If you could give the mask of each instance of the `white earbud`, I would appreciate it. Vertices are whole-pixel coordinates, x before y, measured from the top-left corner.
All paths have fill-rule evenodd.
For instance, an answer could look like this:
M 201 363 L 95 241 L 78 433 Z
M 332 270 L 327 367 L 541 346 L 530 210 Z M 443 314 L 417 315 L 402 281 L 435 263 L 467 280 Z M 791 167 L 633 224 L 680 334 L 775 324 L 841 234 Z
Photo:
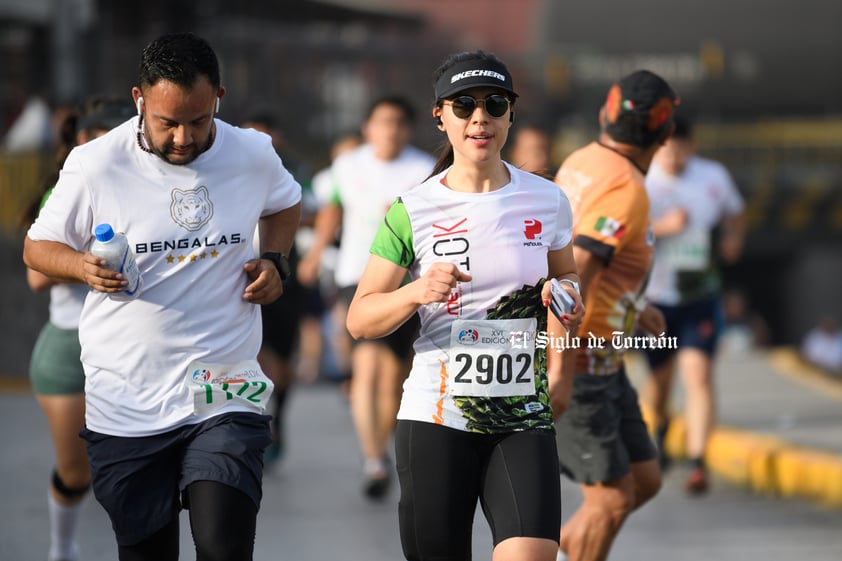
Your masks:
M 218 97 L 216 98 L 215 113 L 218 113 L 220 108 L 220 98 Z
M 139 96 L 137 100 L 136 104 L 138 115 L 142 115 L 142 107 L 144 103 L 144 100 L 142 96 Z

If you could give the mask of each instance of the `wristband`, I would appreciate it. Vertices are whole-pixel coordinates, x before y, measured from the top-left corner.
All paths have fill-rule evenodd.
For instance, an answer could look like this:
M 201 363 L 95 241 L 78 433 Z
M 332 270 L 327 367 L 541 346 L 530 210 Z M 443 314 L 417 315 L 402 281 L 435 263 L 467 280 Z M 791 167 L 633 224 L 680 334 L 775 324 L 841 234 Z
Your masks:
M 292 276 L 291 268 L 287 259 L 283 253 L 273 252 L 265 252 L 260 257 L 260 259 L 265 259 L 271 261 L 275 266 L 283 282 Z

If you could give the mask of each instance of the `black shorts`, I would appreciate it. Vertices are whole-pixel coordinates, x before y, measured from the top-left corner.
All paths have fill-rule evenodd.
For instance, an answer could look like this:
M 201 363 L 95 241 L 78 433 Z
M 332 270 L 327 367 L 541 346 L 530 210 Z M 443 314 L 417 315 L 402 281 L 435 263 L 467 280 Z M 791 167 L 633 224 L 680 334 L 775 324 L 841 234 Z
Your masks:
M 394 331 L 388 335 L 376 339 L 364 340 L 353 340 L 352 347 L 364 342 L 378 342 L 388 347 L 394 355 L 403 360 L 407 359 L 411 356 L 413 344 L 418 335 L 420 326 L 420 320 L 418 314 L 413 314 L 410 318 Z M 343 287 L 339 289 L 339 298 L 347 308 L 350 304 L 356 291 L 356 286 Z
M 279 299 L 272 303 L 261 306 L 262 329 L 262 345 L 271 349 L 283 358 L 291 358 L 298 342 L 299 334 L 299 323 L 302 316 L 300 305 L 300 295 L 297 290 L 293 290 L 285 283 L 284 288 L 285 292 Z
M 709 356 L 714 356 L 719 336 L 722 330 L 723 321 L 720 303 L 718 299 L 713 298 L 685 304 L 670 306 L 654 304 L 664 315 L 667 327 L 666 335 L 677 339 L 677 348 L 667 349 L 645 349 L 650 368 L 655 368 L 664 363 L 682 348 L 694 348 L 700 350 Z
M 491 529 L 495 546 L 510 537 L 535 537 L 558 541 L 561 516 L 560 481 L 558 473 L 555 440 L 552 430 L 534 430 L 492 435 L 467 432 L 426 422 L 399 420 L 396 429 L 396 465 L 400 483 L 399 524 L 404 555 L 409 559 L 446 561 L 470 559 L 473 520 L 478 499 Z
M 641 413 L 637 393 L 629 381 L 625 371 L 621 369 L 618 373 L 609 375 L 597 375 L 577 374 L 574 380 L 573 391 L 569 407 L 556 423 L 560 470 L 569 478 L 580 483 L 591 484 L 616 480 L 630 472 L 631 464 L 651 460 L 658 456 Z
M 185 426 L 162 434 L 144 437 L 122 437 L 107 435 L 83 429 L 81 435 L 86 441 L 91 466 L 94 495 L 108 513 L 119 545 L 128 546 L 138 543 L 170 523 L 182 507 L 188 508 L 185 490 L 191 483 L 202 480 L 219 482 L 237 489 L 249 496 L 259 508 L 262 495 L 263 452 L 271 441 L 268 416 L 251 413 L 229 413 L 217 416 L 198 424 Z
M 263 345 L 271 349 L 283 358 L 291 358 L 297 346 L 299 339 L 299 326 L 301 319 L 308 316 L 319 318 L 325 313 L 325 305 L 321 295 L 321 289 L 317 286 L 305 286 L 300 283 L 295 275 L 295 271 L 300 259 L 297 248 L 294 243 L 289 256 L 289 263 L 294 275 L 283 283 L 284 292 L 280 298 L 272 303 L 261 306 L 263 335 Z

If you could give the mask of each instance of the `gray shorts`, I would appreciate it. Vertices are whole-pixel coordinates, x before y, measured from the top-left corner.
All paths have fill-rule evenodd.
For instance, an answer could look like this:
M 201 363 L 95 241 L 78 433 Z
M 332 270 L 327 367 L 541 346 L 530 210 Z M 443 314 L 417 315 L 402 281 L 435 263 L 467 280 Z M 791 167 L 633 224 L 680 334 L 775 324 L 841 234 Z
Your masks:
M 573 393 L 569 407 L 556 423 L 557 445 L 561 472 L 574 481 L 586 484 L 613 481 L 630 472 L 631 464 L 656 459 L 657 453 L 641 414 L 636 391 L 629 381 L 625 370 L 612 375 L 597 375 L 577 374 L 574 380 Z
M 35 394 L 50 395 L 67 395 L 80 394 L 84 393 L 85 377 L 80 357 L 81 351 L 77 329 L 62 329 L 48 322 L 42 329 L 33 348 L 29 370 L 31 385 Z
M 126 546 L 134 545 L 161 529 L 177 516 L 181 508 L 188 508 L 185 490 L 190 484 L 201 480 L 219 482 L 240 490 L 251 498 L 259 508 L 262 495 L 263 451 L 271 442 L 269 416 L 239 412 L 219 415 L 201 423 L 182 427 L 162 434 L 144 437 L 122 437 L 107 435 L 83 429 L 81 436 L 86 440 L 91 467 L 94 495 L 108 513 L 119 545 Z

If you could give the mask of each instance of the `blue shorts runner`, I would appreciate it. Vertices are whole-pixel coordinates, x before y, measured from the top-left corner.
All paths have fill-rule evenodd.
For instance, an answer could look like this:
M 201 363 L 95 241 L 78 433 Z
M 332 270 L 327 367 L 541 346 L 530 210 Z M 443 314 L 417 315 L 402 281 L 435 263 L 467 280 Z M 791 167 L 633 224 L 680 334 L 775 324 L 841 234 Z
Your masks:
M 671 337 L 676 337 L 678 349 L 646 349 L 646 355 L 651 369 L 655 368 L 664 363 L 682 348 L 694 348 L 700 350 L 709 356 L 713 356 L 722 327 L 723 322 L 721 308 L 718 298 L 711 298 L 673 306 L 662 305 L 653 303 L 664 315 L 667 327 L 666 334 Z
M 185 489 L 196 481 L 214 481 L 236 488 L 250 497 L 259 509 L 262 493 L 263 451 L 271 442 L 269 416 L 238 412 L 219 415 L 198 424 L 184 426 L 165 433 L 143 437 L 123 437 L 107 435 L 83 429 L 81 435 L 86 441 L 91 465 L 94 495 L 108 513 L 119 545 L 128 546 L 138 543 L 170 523 L 182 508 L 188 508 Z

